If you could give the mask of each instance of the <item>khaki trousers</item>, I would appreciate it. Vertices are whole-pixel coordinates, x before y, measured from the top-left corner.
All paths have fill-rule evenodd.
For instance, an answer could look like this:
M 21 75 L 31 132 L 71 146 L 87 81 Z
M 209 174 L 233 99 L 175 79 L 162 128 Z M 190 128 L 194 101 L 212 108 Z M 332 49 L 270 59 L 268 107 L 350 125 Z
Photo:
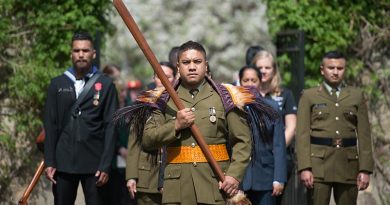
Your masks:
M 136 193 L 137 197 L 137 205 L 161 205 L 162 203 L 162 195 L 159 193 L 152 193 L 138 192 Z
M 333 187 L 333 193 L 336 205 L 356 205 L 358 192 L 357 185 L 353 184 L 336 183 L 330 182 L 314 182 L 314 189 L 308 189 L 307 199 L 309 205 L 329 205 L 331 193 Z

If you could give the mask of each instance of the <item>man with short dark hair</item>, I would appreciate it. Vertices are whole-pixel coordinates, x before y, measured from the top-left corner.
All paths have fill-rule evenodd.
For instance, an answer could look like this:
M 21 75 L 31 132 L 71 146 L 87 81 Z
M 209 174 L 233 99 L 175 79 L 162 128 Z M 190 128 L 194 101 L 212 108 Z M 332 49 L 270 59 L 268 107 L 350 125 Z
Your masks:
M 142 143 L 146 149 L 154 149 L 166 145 L 167 155 L 167 163 L 164 176 L 163 204 L 225 204 L 226 196 L 234 195 L 243 176 L 250 157 L 251 149 L 250 133 L 244 112 L 231 104 L 224 107 L 224 101 L 228 105 L 228 101 L 221 99 L 225 96 L 220 96 L 220 88 L 213 81 L 206 77 L 207 65 L 206 52 L 202 45 L 196 42 L 190 41 L 180 46 L 178 54 L 178 69 L 180 73 L 180 82 L 176 89 L 186 108 L 178 111 L 172 100 L 168 100 L 165 109 L 155 109 L 146 124 Z M 208 145 L 214 157 L 225 173 L 225 182 L 219 182 L 188 127 L 195 123 L 202 132 Z M 229 156 L 226 144 L 231 146 L 231 157 Z M 232 109 L 224 109 L 229 107 Z
M 85 197 L 86 204 L 91 205 L 103 204 L 101 193 L 101 187 L 107 182 L 115 145 L 114 128 L 111 122 L 111 118 L 117 107 L 117 93 L 111 78 L 100 73 L 97 67 L 93 66 L 93 60 L 96 54 L 90 34 L 83 32 L 78 32 L 73 35 L 71 46 L 71 57 L 73 66 L 56 78 L 52 79 L 48 89 L 44 119 L 44 126 L 46 134 L 45 141 L 45 162 L 46 168 L 45 172 L 47 177 L 53 184 L 54 204 L 73 205 L 76 198 L 78 185 L 81 181 Z
M 346 67 L 346 59 L 342 53 L 335 51 L 331 51 L 324 55 L 320 69 L 324 81 L 319 87 L 308 89 L 304 91 L 300 100 L 298 109 L 296 143 L 298 164 L 301 180 L 308 189 L 308 204 L 325 205 L 329 204 L 332 188 L 336 203 L 341 205 L 356 204 L 357 198 L 358 190 L 365 190 L 369 184 L 369 174 L 373 171 L 372 148 L 370 130 L 366 102 L 364 98 L 363 93 L 360 89 L 348 86 L 343 83 Z

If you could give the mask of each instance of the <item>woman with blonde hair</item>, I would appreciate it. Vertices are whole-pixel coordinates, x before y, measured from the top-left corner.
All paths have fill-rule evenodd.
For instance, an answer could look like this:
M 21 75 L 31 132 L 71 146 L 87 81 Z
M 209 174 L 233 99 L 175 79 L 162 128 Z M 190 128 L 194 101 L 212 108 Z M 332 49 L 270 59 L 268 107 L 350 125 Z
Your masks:
M 256 66 L 260 71 L 262 76 L 260 86 L 260 94 L 266 98 L 272 99 L 277 102 L 279 110 L 283 117 L 286 147 L 287 147 L 287 174 L 289 179 L 292 170 L 294 169 L 294 164 L 293 157 L 294 151 L 291 145 L 294 137 L 296 126 L 296 122 L 297 106 L 291 91 L 288 89 L 281 86 L 282 82 L 280 72 L 277 65 L 275 57 L 268 51 L 264 50 L 257 52 L 251 63 Z M 278 205 L 281 201 L 281 197 L 278 197 Z

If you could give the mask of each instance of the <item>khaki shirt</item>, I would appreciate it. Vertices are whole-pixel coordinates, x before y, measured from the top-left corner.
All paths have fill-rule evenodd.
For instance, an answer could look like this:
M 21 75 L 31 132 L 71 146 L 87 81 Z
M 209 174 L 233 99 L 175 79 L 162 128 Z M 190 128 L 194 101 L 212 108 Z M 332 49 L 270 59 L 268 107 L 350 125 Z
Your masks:
M 154 193 L 159 193 L 158 188 L 158 182 L 159 170 L 161 159 L 160 160 L 161 155 L 157 155 L 157 159 L 152 159 L 156 157 L 144 151 L 141 147 L 141 145 L 136 142 L 136 138 L 134 134 L 130 134 L 128 142 L 128 153 L 126 162 L 126 180 L 133 179 L 137 181 L 137 192 Z M 155 149 L 154 152 L 158 152 Z

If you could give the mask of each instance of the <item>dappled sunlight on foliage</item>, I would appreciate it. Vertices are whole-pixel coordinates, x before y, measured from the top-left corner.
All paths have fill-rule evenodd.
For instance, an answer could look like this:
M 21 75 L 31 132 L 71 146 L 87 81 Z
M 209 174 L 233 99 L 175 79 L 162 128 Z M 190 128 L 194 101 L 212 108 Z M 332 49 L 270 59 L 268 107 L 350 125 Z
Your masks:
M 112 9 L 110 1 L 44 1 L 40 0 L 24 1 L 3 0 L 0 6 L 0 45 L 1 49 L 0 56 L 0 105 L 1 109 L 0 122 L 0 202 L 5 203 L 12 200 L 15 204 L 17 199 L 10 193 L 19 194 L 23 190 L 32 176 L 37 164 L 44 157 L 38 151 L 35 144 L 35 139 L 41 130 L 43 106 L 46 95 L 46 91 L 51 78 L 63 72 L 67 67 L 71 66 L 70 53 L 70 43 L 73 32 L 80 29 L 87 30 L 94 34 L 98 32 L 102 34 L 114 31 L 112 27 L 107 18 Z

